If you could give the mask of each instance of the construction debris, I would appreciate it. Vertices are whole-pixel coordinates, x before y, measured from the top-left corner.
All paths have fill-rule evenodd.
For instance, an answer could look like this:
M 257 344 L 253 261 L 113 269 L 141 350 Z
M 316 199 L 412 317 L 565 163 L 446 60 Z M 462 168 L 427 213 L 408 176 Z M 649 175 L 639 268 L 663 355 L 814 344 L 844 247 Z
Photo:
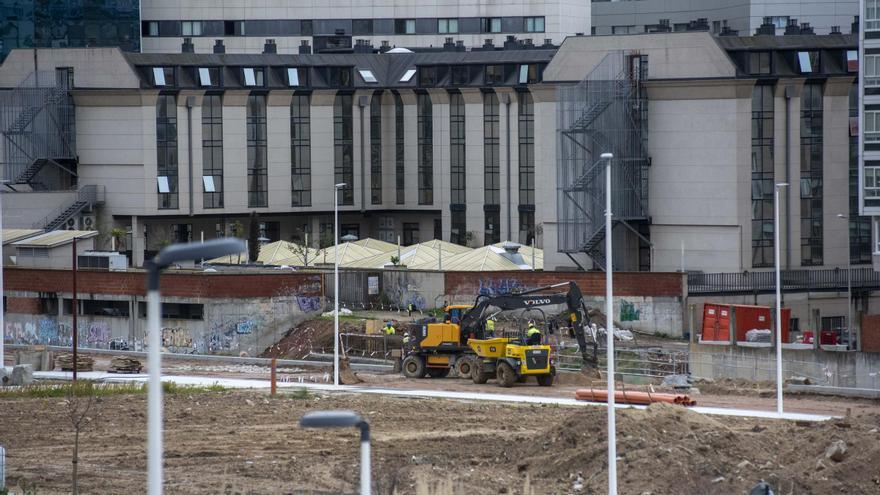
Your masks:
M 677 394 L 659 394 L 648 392 L 641 392 L 620 390 L 615 392 L 615 401 L 619 403 L 643 405 L 647 405 L 660 402 L 680 405 L 685 406 L 695 406 L 696 402 L 687 395 Z M 608 398 L 608 394 L 607 390 L 590 388 L 588 389 L 578 389 L 575 393 L 575 398 L 578 400 L 598 402 L 607 402 Z
M 110 373 L 131 374 L 135 374 L 140 373 L 143 368 L 141 363 L 139 360 L 125 356 L 114 356 L 111 360 L 109 371 Z
M 847 452 L 847 447 L 846 443 L 842 440 L 836 440 L 827 447 L 825 451 L 825 458 L 829 459 L 835 462 L 839 462 L 843 461 L 846 456 Z
M 57 356 L 54 364 L 63 371 L 73 371 L 73 353 L 65 353 Z M 80 354 L 77 356 L 76 371 L 93 371 L 94 359 L 91 358 Z
M 23 364 L 19 365 L 14 365 L 11 377 L 11 385 L 16 386 L 24 386 L 29 385 L 34 382 L 33 373 L 33 366 L 30 364 Z

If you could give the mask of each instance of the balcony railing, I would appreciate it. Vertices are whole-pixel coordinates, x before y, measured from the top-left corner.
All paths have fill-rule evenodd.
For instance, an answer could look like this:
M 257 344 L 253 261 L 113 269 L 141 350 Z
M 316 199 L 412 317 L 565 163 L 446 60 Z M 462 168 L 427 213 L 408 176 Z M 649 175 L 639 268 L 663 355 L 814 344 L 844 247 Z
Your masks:
M 721 295 L 768 293 L 776 292 L 775 271 L 747 272 L 738 273 L 688 273 L 688 293 L 694 295 L 714 294 Z M 837 291 L 847 291 L 847 268 L 835 268 L 833 269 L 805 270 L 787 270 L 781 272 L 781 288 L 782 292 Z M 851 285 L 853 289 L 880 289 L 880 274 L 869 267 L 851 268 Z

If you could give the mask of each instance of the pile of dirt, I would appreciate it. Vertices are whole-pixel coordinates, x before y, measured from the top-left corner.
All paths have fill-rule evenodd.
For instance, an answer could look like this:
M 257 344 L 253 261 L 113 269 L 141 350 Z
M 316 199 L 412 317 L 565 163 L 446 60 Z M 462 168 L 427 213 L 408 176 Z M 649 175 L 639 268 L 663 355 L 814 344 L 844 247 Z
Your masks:
M 301 359 L 307 356 L 310 352 L 329 349 L 333 350 L 334 321 L 317 319 L 306 321 L 291 329 L 277 342 L 264 350 L 260 357 L 286 359 Z M 359 322 L 340 322 L 340 333 L 364 333 L 363 324 Z
M 776 383 L 773 381 L 755 381 L 743 379 L 725 378 L 720 378 L 712 380 L 697 378 L 692 385 L 696 387 L 704 394 L 730 395 L 745 396 L 775 397 L 776 392 Z
M 617 416 L 618 481 L 621 493 L 746 493 L 760 480 L 766 480 L 781 493 L 877 493 L 880 489 L 880 415 L 872 414 L 821 423 L 802 423 L 775 421 L 735 421 L 699 414 L 682 407 L 668 404 L 655 404 L 643 410 L 621 410 Z M 585 408 L 574 413 L 565 421 L 548 429 L 543 441 L 522 445 L 520 469 L 529 471 L 533 478 L 562 483 L 581 484 L 584 493 L 601 493 L 607 488 L 607 434 L 606 409 Z M 847 454 L 837 456 L 839 461 L 826 457 L 826 449 L 837 441 L 842 441 Z

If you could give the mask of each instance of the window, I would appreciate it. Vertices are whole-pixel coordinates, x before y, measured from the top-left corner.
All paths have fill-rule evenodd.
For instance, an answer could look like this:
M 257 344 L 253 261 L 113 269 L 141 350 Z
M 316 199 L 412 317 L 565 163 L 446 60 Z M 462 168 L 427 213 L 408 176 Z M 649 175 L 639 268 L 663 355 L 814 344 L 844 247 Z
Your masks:
M 499 148 L 500 144 L 499 101 L 497 96 L 493 91 L 483 94 L 484 112 L 484 198 L 484 205 L 500 205 L 500 153 Z
M 634 25 L 624 25 L 620 26 L 612 26 L 612 34 L 618 35 L 623 34 L 631 34 L 636 33 L 636 29 Z
M 182 21 L 182 36 L 202 36 L 202 21 Z
M 493 17 L 489 18 L 481 18 L 481 33 L 500 33 L 502 30 L 502 22 L 501 18 L 497 17 Z
M 524 32 L 531 32 L 540 33 L 545 31 L 544 24 L 544 17 L 526 17 L 524 20 Z
M 437 67 L 419 67 L 419 86 L 426 86 L 424 87 L 435 86 L 437 83 Z
M 298 87 L 305 84 L 306 76 L 306 69 L 290 68 L 287 69 L 288 87 Z
M 800 51 L 797 52 L 799 68 L 801 73 L 808 73 L 819 72 L 819 51 Z
M 416 69 L 407 69 L 403 76 L 400 78 L 400 82 L 409 82 L 415 74 L 417 72 Z
M 306 94 L 294 94 L 291 104 L 291 162 L 292 192 L 292 206 L 311 206 L 311 174 L 310 145 L 310 97 Z
M 80 299 L 78 311 L 80 315 L 87 316 L 122 317 L 129 317 L 129 301 L 107 300 Z M 71 306 L 67 306 L 65 309 L 71 308 Z M 70 314 L 69 310 L 64 313 Z
M 158 21 L 147 21 L 143 23 L 142 32 L 144 36 L 155 37 L 159 36 L 159 25 Z
M 415 34 L 416 30 L 416 23 L 415 19 L 395 19 L 395 34 Z
M 175 86 L 174 67 L 153 67 L 152 70 L 153 77 L 153 81 L 155 86 Z
M 199 320 L 203 319 L 203 304 L 181 303 L 174 303 L 162 302 L 160 311 L 162 319 L 182 319 Z M 163 346 L 179 346 L 180 342 L 175 342 L 175 338 L 170 331 L 163 335 Z M 147 312 L 147 304 L 144 302 L 138 302 L 138 313 L 140 318 L 146 318 Z M 190 341 L 186 346 L 192 345 Z
M 784 29 L 788 26 L 790 17 L 788 16 L 770 16 L 770 21 L 776 29 Z
M 865 30 L 868 31 L 880 29 L 880 0 L 865 0 Z
M 334 102 L 334 184 L 345 183 L 346 185 L 340 191 L 338 200 L 340 205 L 353 205 L 354 190 L 353 181 L 353 118 L 352 114 L 353 98 L 352 94 L 341 94 L 337 93 Z
M 243 71 L 245 86 L 254 87 L 260 87 L 264 86 L 264 68 L 244 68 Z
M 418 223 L 403 223 L 403 244 L 409 246 L 420 242 L 419 230 L 420 231 Z
M 351 68 L 347 67 L 328 67 L 328 76 L 327 80 L 331 87 L 339 88 L 350 87 L 352 84 L 352 77 Z
M 876 166 L 866 166 L 864 172 L 864 181 L 865 197 L 868 198 L 875 199 L 880 198 L 880 167 Z
M 268 207 L 268 179 L 267 156 L 267 117 L 266 96 L 261 94 L 250 94 L 247 100 L 247 161 L 248 183 L 248 207 Z
M 850 259 L 852 264 L 868 264 L 872 263 L 871 250 L 871 226 L 870 217 L 859 215 L 860 204 L 859 191 L 859 146 L 858 131 L 849 133 L 849 215 Z M 850 87 L 848 98 L 849 102 L 849 118 L 857 122 L 860 108 L 858 96 L 858 84 L 854 82 Z
M 244 21 L 224 21 L 224 35 L 229 36 L 245 36 L 245 25 Z M 305 33 L 302 34 L 305 35 Z
M 876 87 L 880 86 L 880 54 L 869 54 L 865 53 L 864 67 L 865 87 Z
M 756 85 L 753 90 L 752 101 L 751 171 L 752 231 L 752 266 L 756 268 L 761 267 L 769 267 L 774 265 L 774 193 L 775 189 L 774 160 L 774 85 Z
M 377 83 L 377 80 L 371 70 L 363 69 L 358 69 L 359 74 L 365 83 Z
M 216 67 L 212 67 L 210 68 L 199 68 L 198 70 L 199 82 L 200 86 L 207 87 L 218 87 L 221 85 L 220 76 L 220 69 Z
M 175 95 L 159 95 L 156 107 L 156 133 L 158 190 L 159 190 L 158 209 L 178 209 L 178 164 L 177 121 L 177 108 Z
M 421 93 L 417 95 L 418 160 L 418 204 L 423 205 L 433 204 L 433 122 L 432 101 L 428 94 Z
M 456 86 L 462 85 L 466 85 L 470 83 L 469 66 L 453 66 L 451 69 L 451 76 L 452 84 Z
M 454 18 L 450 18 L 448 19 L 438 19 L 438 33 L 443 34 L 454 34 L 459 32 L 458 27 L 458 19 Z
M 864 127 L 865 125 L 864 137 L 865 143 L 876 143 L 880 142 L 880 111 L 876 110 L 866 110 L 864 113 Z
M 688 23 L 677 23 L 673 24 L 673 31 L 676 32 L 680 32 L 687 31 L 688 27 Z
M 450 128 L 450 185 L 451 189 L 450 204 L 463 205 L 467 203 L 466 192 L 466 139 L 465 116 L 465 104 L 461 93 L 456 92 L 449 95 Z
M 500 212 L 497 208 L 493 210 L 485 211 L 485 222 L 484 227 L 485 231 L 484 240 L 484 244 L 488 245 L 497 243 L 501 241 L 500 232 Z
M 467 246 L 468 240 L 468 234 L 466 228 L 466 210 L 451 210 L 450 229 L 450 243 Z
M 859 68 L 858 51 L 856 50 L 846 50 L 846 66 L 848 72 L 858 72 Z
M 771 74 L 771 52 L 749 52 L 749 73 L 755 75 L 767 75 Z
M 713 21 L 712 24 L 712 31 L 715 35 L 716 34 L 720 33 L 721 29 L 721 22 L 719 21 Z
M 534 102 L 529 92 L 520 92 L 518 96 L 519 172 L 519 202 L 520 208 L 519 213 L 520 217 L 519 242 L 528 245 L 533 242 L 535 235 L 534 207 L 535 203 L 535 161 L 534 138 L 535 134 L 534 123 Z
M 503 65 L 487 65 L 485 69 L 485 84 L 488 85 L 500 84 L 504 82 L 503 71 Z
M 538 66 L 535 64 L 531 64 L 525 65 L 519 65 L 518 84 L 530 84 L 539 82 L 538 73 Z
M 352 34 L 356 36 L 361 35 L 373 35 L 373 19 L 356 19 L 352 21 Z
M 398 93 L 394 93 L 395 113 L 395 174 L 396 204 L 405 204 L 405 139 L 404 135 L 405 131 L 404 106 L 401 98 Z
M 203 97 L 202 110 L 202 152 L 203 174 L 203 208 L 224 208 L 223 183 L 223 142 L 222 99 L 220 95 L 208 94 Z
M 823 265 L 823 97 L 823 87 L 821 82 L 810 82 L 804 85 L 801 100 L 800 142 L 801 150 L 800 190 L 801 204 L 801 261 L 803 266 Z
M 381 91 L 374 94 L 371 100 L 370 107 L 370 176 L 371 204 L 378 205 L 382 203 L 382 107 L 381 103 L 382 97 Z

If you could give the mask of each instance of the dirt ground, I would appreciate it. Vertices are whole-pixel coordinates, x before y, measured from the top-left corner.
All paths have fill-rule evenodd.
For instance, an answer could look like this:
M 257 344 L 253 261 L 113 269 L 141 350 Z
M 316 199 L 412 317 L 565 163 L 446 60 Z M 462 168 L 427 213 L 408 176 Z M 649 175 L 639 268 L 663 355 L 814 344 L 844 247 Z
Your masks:
M 357 433 L 344 430 L 301 430 L 297 419 L 308 410 L 353 409 L 370 420 L 373 440 L 373 476 L 375 493 L 549 493 L 603 493 L 605 486 L 605 409 L 575 408 L 336 394 L 283 395 L 275 399 L 258 392 L 207 392 L 166 396 L 166 476 L 168 493 L 354 493 L 357 488 Z M 782 494 L 826 493 L 874 494 L 880 492 L 880 413 L 857 413 L 845 419 L 818 424 L 708 417 L 675 406 L 655 405 L 643 411 L 628 410 L 618 413 L 619 492 L 629 494 L 709 494 L 746 493 L 760 478 L 771 482 Z M 63 399 L 5 398 L 0 409 L 0 441 L 7 449 L 7 478 L 12 484 L 33 483 L 39 494 L 69 493 L 73 434 Z M 90 424 L 81 437 L 80 484 L 82 493 L 141 494 L 145 486 L 145 395 L 107 396 L 95 405 Z M 838 439 L 848 448 L 839 462 L 825 457 L 825 448 Z

